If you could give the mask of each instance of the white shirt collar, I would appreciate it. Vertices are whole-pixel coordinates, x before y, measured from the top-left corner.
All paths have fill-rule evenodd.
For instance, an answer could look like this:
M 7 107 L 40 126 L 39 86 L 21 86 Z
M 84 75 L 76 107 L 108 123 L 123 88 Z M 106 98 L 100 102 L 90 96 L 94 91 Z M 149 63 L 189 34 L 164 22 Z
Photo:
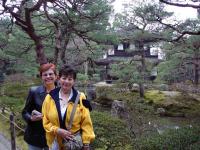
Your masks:
M 69 96 L 68 101 L 72 98 L 73 94 L 73 91 L 72 88 Z M 63 98 L 61 95 L 61 88 L 59 91 L 59 100 L 62 100 Z

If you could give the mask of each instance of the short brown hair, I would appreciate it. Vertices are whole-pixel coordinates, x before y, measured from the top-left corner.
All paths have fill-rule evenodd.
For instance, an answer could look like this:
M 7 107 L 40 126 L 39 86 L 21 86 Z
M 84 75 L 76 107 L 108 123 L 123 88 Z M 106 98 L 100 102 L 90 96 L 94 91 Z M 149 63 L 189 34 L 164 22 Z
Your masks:
M 40 72 L 40 76 L 42 76 L 42 72 L 44 72 L 50 69 L 52 69 L 54 72 L 56 76 L 56 66 L 52 63 L 48 63 L 40 65 L 39 72 Z
M 77 75 L 76 71 L 70 66 L 66 65 L 62 67 L 59 71 L 59 77 L 64 76 L 72 76 L 73 79 L 76 80 L 76 75 Z

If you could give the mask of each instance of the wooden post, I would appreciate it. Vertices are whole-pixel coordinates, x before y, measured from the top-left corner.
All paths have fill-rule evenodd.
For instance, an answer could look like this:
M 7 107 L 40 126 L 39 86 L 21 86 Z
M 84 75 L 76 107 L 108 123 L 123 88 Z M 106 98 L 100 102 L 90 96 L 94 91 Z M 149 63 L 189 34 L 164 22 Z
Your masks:
M 15 137 L 16 137 L 15 130 L 14 119 L 14 115 L 12 112 L 10 115 L 10 125 L 11 139 L 11 150 L 16 150 L 16 146 Z

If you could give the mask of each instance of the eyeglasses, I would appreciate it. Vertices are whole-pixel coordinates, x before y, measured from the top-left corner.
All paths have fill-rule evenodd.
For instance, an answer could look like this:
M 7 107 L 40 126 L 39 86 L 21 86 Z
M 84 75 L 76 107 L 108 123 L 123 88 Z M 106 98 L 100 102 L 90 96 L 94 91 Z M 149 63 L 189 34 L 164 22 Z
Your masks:
M 44 74 L 41 75 L 45 77 L 49 76 L 53 76 L 55 74 L 53 73 L 46 73 Z

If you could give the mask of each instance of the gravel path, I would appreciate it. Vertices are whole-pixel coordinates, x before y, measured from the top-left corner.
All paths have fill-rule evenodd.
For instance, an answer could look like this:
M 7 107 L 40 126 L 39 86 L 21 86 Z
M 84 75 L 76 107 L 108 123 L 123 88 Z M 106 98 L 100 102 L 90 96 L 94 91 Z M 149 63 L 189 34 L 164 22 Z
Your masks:
M 7 140 L 0 132 L 0 150 L 11 150 L 11 145 L 9 140 Z

